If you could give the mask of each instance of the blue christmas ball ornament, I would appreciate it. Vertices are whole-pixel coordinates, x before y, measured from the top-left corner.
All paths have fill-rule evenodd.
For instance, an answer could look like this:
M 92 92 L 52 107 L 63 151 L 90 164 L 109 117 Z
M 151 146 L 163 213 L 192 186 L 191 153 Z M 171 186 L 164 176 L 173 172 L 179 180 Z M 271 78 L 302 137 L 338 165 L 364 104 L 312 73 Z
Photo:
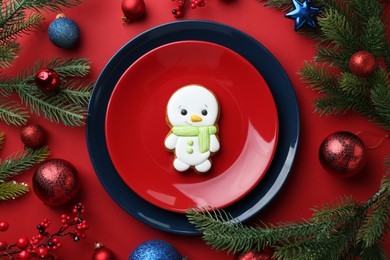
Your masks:
M 71 19 L 66 17 L 60 16 L 51 22 L 48 29 L 48 35 L 51 42 L 56 46 L 62 48 L 71 48 L 75 47 L 79 40 L 80 36 L 80 31 L 78 25 Z
M 149 240 L 137 246 L 131 254 L 127 260 L 181 260 L 183 259 L 175 247 L 168 243 L 162 240 Z

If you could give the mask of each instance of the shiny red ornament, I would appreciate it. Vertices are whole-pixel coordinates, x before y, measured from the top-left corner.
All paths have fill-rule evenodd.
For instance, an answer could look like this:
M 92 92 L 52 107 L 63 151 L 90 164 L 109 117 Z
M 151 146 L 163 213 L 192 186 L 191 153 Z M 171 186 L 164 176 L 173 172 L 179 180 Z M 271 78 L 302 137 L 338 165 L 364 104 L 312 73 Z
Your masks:
M 20 135 L 22 141 L 25 146 L 32 149 L 36 149 L 40 148 L 46 144 L 46 133 L 44 129 L 40 126 L 36 124 L 31 124 L 22 128 Z
M 356 75 L 357 76 L 367 76 L 371 74 L 375 69 L 377 65 L 376 59 L 375 58 L 370 52 L 366 51 L 359 51 L 351 56 L 349 63 L 349 67 L 352 73 Z
M 122 11 L 124 15 L 123 21 L 127 22 L 142 18 L 145 14 L 146 9 L 144 0 L 123 0 L 122 3 Z
M 64 204 L 71 200 L 77 193 L 79 189 L 79 179 L 78 174 L 75 168 L 68 161 L 61 159 L 49 159 L 42 163 L 35 171 L 32 179 L 33 189 L 38 198 L 42 200 L 46 205 L 52 206 L 56 206 Z
M 245 253 L 241 254 L 236 257 L 236 260 L 270 260 L 272 259 L 270 255 L 265 252 L 252 251 Z
M 44 68 L 43 68 L 36 74 L 35 79 L 35 83 L 38 88 L 43 92 L 46 93 L 50 93 L 54 92 L 59 89 L 60 81 L 60 79 L 58 73 L 52 69 Z
M 335 174 L 341 177 L 348 177 L 352 176 L 361 171 L 364 166 L 366 162 L 366 148 L 360 138 L 356 135 L 352 133 L 344 131 L 340 131 L 332 134 L 327 137 L 323 141 L 320 146 L 319 153 L 319 157 L 320 161 L 324 168 L 330 172 Z
M 4 232 L 8 230 L 9 226 L 8 222 L 4 221 L 1 221 L 0 224 L 0 232 Z
M 92 260 L 112 260 L 116 259 L 114 253 L 109 249 L 105 247 L 104 246 L 104 245 L 100 243 L 96 243 L 94 252 L 92 256 Z

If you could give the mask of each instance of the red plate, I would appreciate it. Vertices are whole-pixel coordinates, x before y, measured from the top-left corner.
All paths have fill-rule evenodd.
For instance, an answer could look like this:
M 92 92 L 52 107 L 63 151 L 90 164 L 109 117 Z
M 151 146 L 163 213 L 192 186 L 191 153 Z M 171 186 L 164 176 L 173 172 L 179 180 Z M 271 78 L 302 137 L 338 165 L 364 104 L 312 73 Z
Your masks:
M 180 41 L 161 46 L 147 53 L 130 66 L 118 82 L 111 96 L 106 115 L 106 137 L 109 154 L 116 169 L 123 180 L 131 189 L 148 202 L 164 209 L 176 212 L 185 212 L 188 208 L 209 206 L 220 208 L 227 206 L 237 201 L 250 191 L 259 182 L 266 172 L 272 160 L 277 145 L 278 127 L 277 110 L 271 93 L 265 81 L 256 69 L 245 59 L 233 51 L 217 44 L 201 41 Z M 166 122 L 166 106 L 169 99 L 176 90 L 188 84 L 199 84 L 211 90 L 218 97 L 220 108 L 220 115 L 218 123 L 221 148 L 212 158 L 212 169 L 203 176 L 192 170 L 182 173 L 176 171 L 173 166 L 174 155 L 165 149 L 164 140 L 170 129 Z

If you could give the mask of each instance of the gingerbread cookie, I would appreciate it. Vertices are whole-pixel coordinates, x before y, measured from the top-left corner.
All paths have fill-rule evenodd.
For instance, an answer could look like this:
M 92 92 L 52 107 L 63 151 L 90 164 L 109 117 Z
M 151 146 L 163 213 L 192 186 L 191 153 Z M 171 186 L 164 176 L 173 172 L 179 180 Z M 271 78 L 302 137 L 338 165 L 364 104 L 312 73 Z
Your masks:
M 167 122 L 171 130 L 165 139 L 165 147 L 176 155 L 173 164 L 176 170 L 182 172 L 187 170 L 192 167 L 199 173 L 207 172 L 211 167 L 211 163 L 210 156 L 221 148 L 218 137 L 218 129 L 217 122 L 220 111 L 218 102 L 216 97 L 211 91 L 200 85 L 188 85 L 179 89 L 172 95 L 167 104 L 166 117 Z

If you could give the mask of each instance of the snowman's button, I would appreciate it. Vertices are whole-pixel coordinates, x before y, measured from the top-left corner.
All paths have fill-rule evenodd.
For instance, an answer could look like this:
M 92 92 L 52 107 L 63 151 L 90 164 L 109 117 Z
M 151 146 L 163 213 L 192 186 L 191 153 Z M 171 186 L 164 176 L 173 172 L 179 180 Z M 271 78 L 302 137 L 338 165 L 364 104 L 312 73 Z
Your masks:
M 187 148 L 187 150 L 186 150 L 188 154 L 192 154 L 193 153 L 193 149 L 191 148 Z
M 192 141 L 194 140 L 188 140 L 187 143 L 189 146 L 192 146 L 194 142 Z

